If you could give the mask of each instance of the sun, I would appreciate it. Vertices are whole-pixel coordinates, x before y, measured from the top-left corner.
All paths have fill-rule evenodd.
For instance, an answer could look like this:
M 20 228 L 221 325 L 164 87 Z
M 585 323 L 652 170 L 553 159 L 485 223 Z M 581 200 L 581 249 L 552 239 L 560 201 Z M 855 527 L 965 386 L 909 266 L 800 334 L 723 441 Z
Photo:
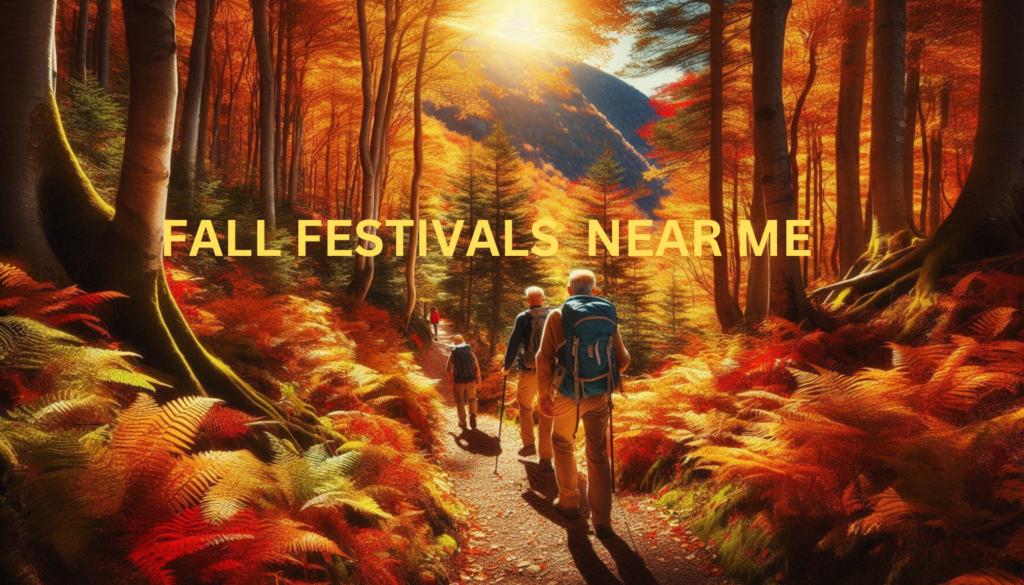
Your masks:
M 555 39 L 555 34 L 550 25 L 550 21 L 543 16 L 545 12 L 539 1 L 535 0 L 495 0 L 492 5 L 494 16 L 491 33 L 496 36 L 519 43 L 543 49 L 550 49 Z

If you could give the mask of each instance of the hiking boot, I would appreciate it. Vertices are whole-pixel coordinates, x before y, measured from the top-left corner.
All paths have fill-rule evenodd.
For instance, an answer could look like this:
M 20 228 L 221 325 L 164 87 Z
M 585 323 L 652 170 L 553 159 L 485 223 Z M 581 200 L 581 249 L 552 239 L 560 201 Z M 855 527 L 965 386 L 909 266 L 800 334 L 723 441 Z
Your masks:
M 517 452 L 518 456 L 523 457 L 533 456 L 537 453 L 535 445 L 531 444 L 523 447 Z
M 475 430 L 477 427 L 477 419 L 475 414 L 471 414 L 469 418 L 469 422 L 470 428 Z
M 549 473 L 554 471 L 551 459 L 541 459 L 539 462 L 540 471 Z
M 565 508 L 560 505 L 560 501 L 557 497 L 553 503 L 554 507 L 564 518 L 572 520 L 581 518 L 578 507 Z
M 599 540 L 604 540 L 610 539 L 616 536 L 616 534 L 613 529 L 610 525 L 594 525 L 595 534 Z

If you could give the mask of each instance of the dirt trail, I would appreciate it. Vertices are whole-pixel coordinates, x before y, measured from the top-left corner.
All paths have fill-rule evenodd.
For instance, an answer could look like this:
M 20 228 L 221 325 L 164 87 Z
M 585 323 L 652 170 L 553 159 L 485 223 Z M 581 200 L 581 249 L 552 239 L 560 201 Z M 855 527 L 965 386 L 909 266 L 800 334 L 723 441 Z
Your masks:
M 713 564 L 709 554 L 683 526 L 670 526 L 652 506 L 651 496 L 618 494 L 613 509 L 613 525 L 619 537 L 603 541 L 597 539 L 590 528 L 583 494 L 582 520 L 564 520 L 551 505 L 558 492 L 553 474 L 540 471 L 536 456 L 524 458 L 515 454 L 522 447 L 517 425 L 506 421 L 502 431 L 502 448 L 497 475 L 493 472 L 498 451 L 498 417 L 482 412 L 477 430 L 460 430 L 452 393 L 443 371 L 452 346 L 448 324 L 442 321 L 439 342 L 422 354 L 420 362 L 426 375 L 439 380 L 438 389 L 445 402 L 443 429 L 444 449 L 439 458 L 441 466 L 451 476 L 458 496 L 472 508 L 471 523 L 458 567 L 460 574 L 452 576 L 455 581 L 497 583 L 542 583 L 547 585 L 606 584 L 712 585 L 728 583 Z M 514 379 L 509 379 L 509 398 L 514 397 Z M 585 475 L 581 474 L 581 489 L 585 484 Z

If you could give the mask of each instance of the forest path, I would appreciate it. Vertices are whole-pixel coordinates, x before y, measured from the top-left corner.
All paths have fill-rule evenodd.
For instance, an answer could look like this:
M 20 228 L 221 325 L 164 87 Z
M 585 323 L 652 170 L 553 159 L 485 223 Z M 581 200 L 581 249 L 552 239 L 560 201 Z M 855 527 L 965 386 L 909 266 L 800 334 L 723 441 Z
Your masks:
M 542 473 L 535 457 L 523 458 L 515 455 L 521 446 L 517 424 L 506 420 L 502 430 L 503 451 L 498 461 L 498 474 L 494 474 L 499 421 L 495 415 L 482 412 L 478 417 L 478 430 L 460 430 L 452 390 L 446 379 L 445 366 L 452 347 L 449 323 L 441 322 L 439 340 L 421 354 L 420 364 L 427 376 L 439 380 L 438 389 L 446 404 L 443 413 L 443 451 L 439 456 L 440 465 L 454 483 L 456 495 L 471 508 L 470 524 L 453 581 L 520 584 L 571 585 L 707 585 L 728 583 L 696 538 L 688 534 L 685 526 L 670 526 L 652 505 L 650 495 L 618 494 L 613 509 L 613 525 L 619 536 L 604 542 L 596 538 L 590 528 L 584 494 L 580 520 L 565 520 L 551 505 L 558 492 L 553 473 Z M 510 401 L 515 394 L 513 377 L 508 383 Z M 581 488 L 585 489 L 584 474 L 580 476 Z

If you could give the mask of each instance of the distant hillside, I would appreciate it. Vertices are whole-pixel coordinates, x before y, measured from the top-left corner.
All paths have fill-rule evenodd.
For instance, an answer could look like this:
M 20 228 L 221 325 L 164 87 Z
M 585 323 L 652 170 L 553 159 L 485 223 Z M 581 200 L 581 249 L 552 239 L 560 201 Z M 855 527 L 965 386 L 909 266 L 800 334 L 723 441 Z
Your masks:
M 612 148 L 625 169 L 624 185 L 649 188 L 652 193 L 639 203 L 650 212 L 664 191 L 660 183 L 647 183 L 643 177 L 651 163 L 644 155 L 650 150 L 637 132 L 655 116 L 646 96 L 625 82 L 586 64 L 566 62 L 534 49 L 516 47 L 514 51 L 506 49 L 492 52 L 484 62 L 483 73 L 496 88 L 483 90 L 496 118 L 501 119 L 520 155 L 540 167 L 548 164 L 571 180 L 578 180 L 606 145 Z M 488 134 L 493 121 L 474 117 L 458 120 L 456 108 L 434 108 L 428 105 L 428 112 L 454 131 L 480 139 Z M 550 85 L 538 90 L 537 72 L 546 77 Z M 558 78 L 562 83 L 551 83 Z

